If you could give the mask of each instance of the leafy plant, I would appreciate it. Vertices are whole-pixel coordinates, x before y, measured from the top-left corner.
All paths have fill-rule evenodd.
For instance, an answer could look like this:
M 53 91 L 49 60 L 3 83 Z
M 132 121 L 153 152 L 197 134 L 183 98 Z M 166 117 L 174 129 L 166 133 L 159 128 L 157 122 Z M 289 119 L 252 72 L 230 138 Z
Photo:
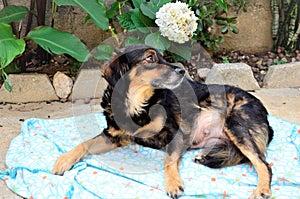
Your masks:
M 222 63 L 230 63 L 230 60 L 229 62 L 228 57 L 224 56 L 222 56 Z
M 156 23 L 155 25 L 156 13 L 161 7 L 167 3 L 172 2 L 177 2 L 174 0 L 156 0 L 152 1 L 140 0 L 127 0 L 119 1 L 115 1 L 107 11 L 107 17 L 110 19 L 117 19 L 120 25 L 126 30 L 131 32 L 137 30 L 138 32 L 129 37 L 125 41 L 125 45 L 138 43 L 142 43 L 153 46 L 163 51 L 171 51 L 173 52 L 179 49 L 184 49 L 185 54 L 182 58 L 187 59 L 191 56 L 190 48 L 186 47 L 196 42 L 200 42 L 200 44 L 209 49 L 216 50 L 220 44 L 224 41 L 222 34 L 226 34 L 230 31 L 238 35 L 239 31 L 235 25 L 237 22 L 236 17 L 227 17 L 228 6 L 241 6 L 243 9 L 246 0 L 239 0 L 231 1 L 229 5 L 226 0 L 205 0 L 205 1 L 189 0 L 181 1 L 187 3 L 194 12 L 198 18 L 198 27 L 191 42 L 183 45 L 169 41 L 168 39 L 160 35 Z M 221 26 L 220 33 L 213 33 L 217 28 L 214 26 Z M 130 11 L 123 12 L 123 10 L 128 10 Z
M 293 51 L 300 48 L 300 11 L 299 13 L 300 7 L 300 0 L 289 0 L 291 1 L 283 0 L 271 0 L 271 6 L 273 14 L 272 34 L 273 40 L 273 50 L 275 51 L 281 47 L 283 47 L 288 50 Z
M 287 61 L 282 59 L 280 60 L 276 58 L 275 58 L 272 63 L 267 66 L 279 65 L 282 64 L 286 64 L 287 62 Z
M 89 52 L 85 45 L 76 37 L 70 33 L 62 32 L 51 27 L 47 26 L 43 26 L 36 28 L 32 30 L 23 38 L 18 38 L 13 34 L 12 27 L 8 24 L 15 21 L 22 20 L 29 10 L 25 7 L 21 6 L 16 6 L 12 5 L 4 8 L 0 11 L 0 73 L 3 79 L 5 79 L 4 84 L 5 88 L 9 91 L 13 90 L 12 89 L 12 85 L 10 80 L 5 70 L 4 70 L 16 57 L 21 55 L 25 51 L 26 45 L 26 40 L 32 40 L 38 44 L 42 48 L 50 53 L 61 54 L 68 54 L 73 57 L 77 60 L 82 62 L 88 59 Z
M 117 41 L 126 45 L 141 43 L 155 47 L 172 56 L 174 60 L 190 59 L 191 53 L 191 46 L 194 42 L 198 42 L 207 48 L 214 50 L 218 48 L 219 43 L 224 41 L 222 34 L 226 34 L 230 31 L 237 34 L 239 30 L 233 25 L 237 23 L 236 17 L 227 17 L 228 6 L 239 6 L 247 0 L 233 0 L 229 3 L 225 0 L 206 0 L 202 1 L 194 0 L 183 0 L 195 14 L 198 19 L 198 25 L 197 29 L 194 33 L 192 40 L 183 44 L 179 44 L 171 41 L 161 35 L 155 22 L 156 14 L 161 7 L 167 3 L 176 2 L 176 0 L 155 0 L 151 1 L 145 0 L 116 0 L 109 6 L 102 0 L 53 0 L 52 25 L 54 20 L 56 7 L 64 5 L 75 6 L 79 7 L 88 14 L 86 20 L 90 20 L 101 29 L 110 31 L 112 35 Z M 31 0 L 31 6 L 29 12 L 26 7 L 20 6 L 7 6 L 0 11 L 0 74 L 6 79 L 4 83 L 7 89 L 11 91 L 11 83 L 4 69 L 10 63 L 17 57 L 23 54 L 26 47 L 26 41 L 32 40 L 49 53 L 62 54 L 68 54 L 79 61 L 84 61 L 91 55 L 86 47 L 78 38 L 71 34 L 57 30 L 49 26 L 45 26 L 43 21 L 46 17 L 39 14 L 42 10 L 34 11 L 34 1 L 40 8 L 45 1 Z M 22 20 L 27 13 L 29 13 L 28 25 L 24 36 L 17 35 L 8 24 L 17 21 Z M 93 55 L 97 59 L 108 59 L 113 52 L 113 48 L 105 44 L 103 44 L 97 47 L 97 52 Z M 126 39 L 120 41 L 114 27 L 114 21 L 117 21 L 124 30 L 130 33 Z M 31 19 L 37 12 L 38 23 L 40 26 L 30 31 Z M 214 33 L 215 26 L 221 26 L 220 33 Z

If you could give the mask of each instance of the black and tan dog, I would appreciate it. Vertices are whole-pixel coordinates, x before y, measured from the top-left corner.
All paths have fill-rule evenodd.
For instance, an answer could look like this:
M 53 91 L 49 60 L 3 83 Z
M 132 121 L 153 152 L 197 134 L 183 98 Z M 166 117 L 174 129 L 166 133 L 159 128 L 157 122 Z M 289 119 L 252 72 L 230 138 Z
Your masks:
M 104 70 L 103 77 L 110 83 L 104 93 L 102 104 L 108 127 L 99 135 L 94 138 L 80 144 L 72 150 L 58 158 L 53 169 L 53 173 L 60 174 L 69 169 L 87 154 L 101 154 L 131 143 L 135 143 L 157 149 L 166 149 L 166 154 L 164 170 L 165 174 L 165 187 L 168 195 L 173 198 L 177 198 L 183 191 L 184 186 L 179 174 L 179 166 L 181 157 L 185 150 L 203 148 L 202 152 L 194 157 L 195 162 L 213 168 L 219 168 L 249 162 L 253 164 L 258 174 L 258 185 L 251 197 L 257 199 L 271 197 L 271 183 L 272 171 L 265 158 L 266 149 L 273 136 L 273 131 L 267 120 L 267 111 L 259 100 L 250 94 L 238 88 L 225 85 L 207 85 L 184 78 L 184 70 L 165 61 L 160 53 L 155 49 L 143 46 L 137 46 L 126 50 L 125 54 L 119 56 Z

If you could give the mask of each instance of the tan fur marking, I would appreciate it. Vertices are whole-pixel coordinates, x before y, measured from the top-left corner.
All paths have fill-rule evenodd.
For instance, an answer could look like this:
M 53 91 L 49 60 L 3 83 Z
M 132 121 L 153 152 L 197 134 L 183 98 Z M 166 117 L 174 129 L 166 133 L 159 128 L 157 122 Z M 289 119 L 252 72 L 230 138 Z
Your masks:
M 150 137 L 160 132 L 163 127 L 165 122 L 165 118 L 162 116 L 157 116 L 148 124 L 142 127 L 135 131 L 133 135 L 145 138 Z M 144 132 L 151 132 L 151 134 L 147 133 Z
M 183 190 L 184 185 L 180 177 L 179 172 L 179 166 L 180 160 L 178 154 L 174 153 L 171 156 L 167 154 L 165 159 L 164 166 L 165 182 L 166 192 L 169 194 L 174 194 L 179 195 L 183 192 L 182 191 L 180 188 L 180 186 Z
M 61 174 L 68 170 L 76 163 L 81 159 L 88 154 L 101 154 L 109 151 L 117 147 L 116 145 L 111 143 L 107 143 L 108 140 L 101 136 L 100 136 L 93 139 L 91 139 L 80 144 L 75 147 L 75 148 L 60 156 L 56 161 L 53 168 L 52 173 L 57 174 Z
M 125 133 L 125 131 L 121 129 L 119 130 L 114 129 L 116 128 L 110 127 L 109 126 L 109 130 L 108 130 L 110 135 L 114 136 L 112 137 L 119 136 Z
M 146 77 L 151 77 L 152 73 L 150 72 L 145 72 L 142 77 L 137 77 L 136 74 L 136 69 L 135 69 L 130 72 L 129 77 L 129 78 L 133 80 L 130 82 L 129 87 L 127 94 L 127 105 L 129 110 L 129 114 L 132 115 L 136 115 L 140 114 L 143 110 L 143 107 L 147 105 L 147 100 L 153 95 L 154 91 L 147 79 Z
M 144 84 L 140 83 L 141 84 L 137 84 L 134 82 L 133 81 L 130 85 L 130 86 L 129 90 L 127 94 L 127 98 L 128 102 L 127 103 L 130 115 L 138 115 L 143 111 L 143 107 L 147 105 L 147 100 L 153 95 L 154 91 L 150 85 L 145 83 Z

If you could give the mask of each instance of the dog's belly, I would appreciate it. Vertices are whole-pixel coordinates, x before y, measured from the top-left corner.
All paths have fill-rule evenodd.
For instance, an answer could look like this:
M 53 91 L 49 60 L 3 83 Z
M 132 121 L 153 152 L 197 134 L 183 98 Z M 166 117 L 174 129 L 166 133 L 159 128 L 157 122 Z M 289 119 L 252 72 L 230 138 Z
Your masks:
M 224 117 L 218 111 L 210 109 L 203 109 L 196 118 L 193 125 L 192 132 L 191 148 L 195 149 L 198 148 L 210 147 L 216 144 L 224 142 L 228 139 L 223 130 L 225 120 Z

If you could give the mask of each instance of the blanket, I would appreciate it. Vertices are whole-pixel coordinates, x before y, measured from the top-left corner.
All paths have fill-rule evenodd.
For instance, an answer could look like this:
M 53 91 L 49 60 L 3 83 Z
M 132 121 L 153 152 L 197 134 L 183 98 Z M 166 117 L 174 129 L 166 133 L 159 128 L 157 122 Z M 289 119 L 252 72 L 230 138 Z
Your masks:
M 165 193 L 164 184 L 163 164 L 165 152 L 136 145 L 130 145 L 126 147 L 118 148 L 110 152 L 100 155 L 91 155 L 78 162 L 71 170 L 66 172 L 61 176 L 52 174 L 51 171 L 57 157 L 70 150 L 83 141 L 91 138 L 100 133 L 106 124 L 105 118 L 102 113 L 96 113 L 68 118 L 48 120 L 34 118 L 25 121 L 22 126 L 20 134 L 12 141 L 6 157 L 7 170 L 0 172 L 0 177 L 13 192 L 25 198 L 35 199 L 54 198 L 68 199 L 121 198 L 157 198 L 161 199 L 168 198 Z M 256 187 L 257 181 L 257 173 L 251 164 L 246 164 L 218 169 L 211 169 L 193 162 L 192 157 L 201 151 L 199 150 L 185 152 L 181 164 L 180 173 L 185 185 L 185 191 L 182 198 L 248 198 Z M 300 127 L 296 125 L 273 116 L 269 116 L 269 121 L 275 132 L 274 139 L 268 148 L 267 159 L 271 166 L 273 171 L 272 189 L 273 197 L 281 199 L 300 198 Z

